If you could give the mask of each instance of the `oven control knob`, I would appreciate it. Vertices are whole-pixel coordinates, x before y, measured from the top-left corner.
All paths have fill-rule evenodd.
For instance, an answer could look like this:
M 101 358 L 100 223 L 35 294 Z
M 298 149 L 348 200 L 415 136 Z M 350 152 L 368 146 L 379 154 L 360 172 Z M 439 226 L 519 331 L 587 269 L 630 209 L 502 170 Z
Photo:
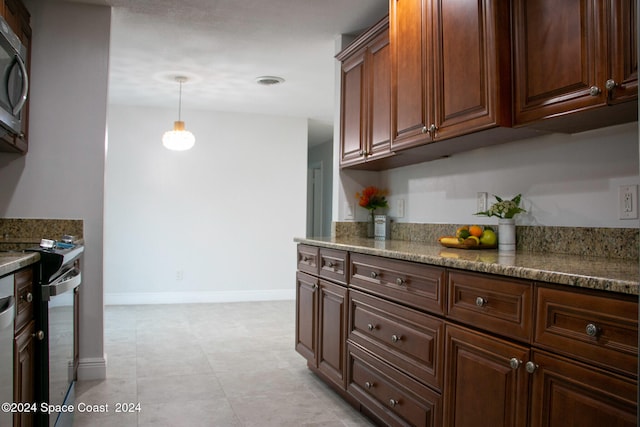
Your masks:
M 43 331 L 41 330 L 31 335 L 34 337 L 38 340 L 41 341 L 44 339 L 45 335 Z

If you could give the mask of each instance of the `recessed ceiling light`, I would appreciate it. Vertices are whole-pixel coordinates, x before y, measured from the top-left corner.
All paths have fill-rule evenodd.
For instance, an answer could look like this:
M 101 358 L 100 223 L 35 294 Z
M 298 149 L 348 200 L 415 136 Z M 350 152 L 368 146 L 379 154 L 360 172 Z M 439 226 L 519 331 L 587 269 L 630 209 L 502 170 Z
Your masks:
M 258 84 L 268 86 L 279 84 L 284 82 L 285 81 L 283 78 L 275 76 L 260 76 L 255 79 Z

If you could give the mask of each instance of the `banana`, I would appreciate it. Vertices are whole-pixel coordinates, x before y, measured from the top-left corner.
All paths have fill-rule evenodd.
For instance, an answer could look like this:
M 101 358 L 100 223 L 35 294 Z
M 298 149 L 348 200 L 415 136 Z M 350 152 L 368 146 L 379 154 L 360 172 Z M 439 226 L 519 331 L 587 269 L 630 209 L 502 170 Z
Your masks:
M 459 238 L 452 236 L 444 236 L 437 239 L 443 244 L 454 244 L 456 245 L 460 243 L 460 242 Z

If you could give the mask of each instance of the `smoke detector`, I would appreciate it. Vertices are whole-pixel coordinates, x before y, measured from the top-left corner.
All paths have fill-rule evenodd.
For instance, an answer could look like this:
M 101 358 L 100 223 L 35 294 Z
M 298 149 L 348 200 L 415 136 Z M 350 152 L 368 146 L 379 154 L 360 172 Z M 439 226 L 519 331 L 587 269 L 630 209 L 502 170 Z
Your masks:
M 270 86 L 280 84 L 284 82 L 285 81 L 282 77 L 272 76 L 260 76 L 255 79 L 256 82 L 261 85 Z

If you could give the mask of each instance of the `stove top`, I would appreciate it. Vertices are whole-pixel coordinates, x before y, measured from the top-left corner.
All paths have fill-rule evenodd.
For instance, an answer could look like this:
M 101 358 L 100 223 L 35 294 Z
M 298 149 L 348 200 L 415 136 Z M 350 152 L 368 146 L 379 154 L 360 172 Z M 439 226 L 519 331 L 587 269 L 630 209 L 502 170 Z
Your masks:
M 40 254 L 41 262 L 42 283 L 46 284 L 50 282 L 61 273 L 65 266 L 72 264 L 75 260 L 81 256 L 84 251 L 84 245 L 63 241 L 59 242 L 54 240 L 46 239 L 42 239 L 39 247 L 29 248 L 24 252 L 37 252 Z

